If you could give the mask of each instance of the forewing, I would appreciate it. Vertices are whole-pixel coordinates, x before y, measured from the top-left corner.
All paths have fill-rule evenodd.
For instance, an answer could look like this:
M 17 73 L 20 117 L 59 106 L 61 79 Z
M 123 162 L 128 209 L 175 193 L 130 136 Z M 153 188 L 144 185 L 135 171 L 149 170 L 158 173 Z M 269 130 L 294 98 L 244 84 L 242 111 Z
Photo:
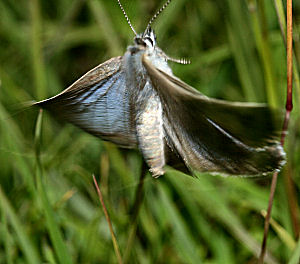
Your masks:
M 154 67 L 146 56 L 143 56 L 143 63 L 151 79 L 153 87 L 157 90 L 162 102 L 164 115 L 164 127 L 167 139 L 170 144 L 181 157 L 189 168 L 200 171 L 207 171 L 225 173 L 225 174 L 251 176 L 269 173 L 280 168 L 284 162 L 284 153 L 278 141 L 279 131 L 279 126 L 278 113 L 275 113 L 263 104 L 231 103 L 219 100 L 211 99 L 203 95 L 177 78 L 169 75 Z
M 69 87 L 59 94 L 53 97 L 36 103 L 39 106 L 48 110 L 57 117 L 73 124 L 94 135 L 113 142 L 119 145 L 127 147 L 134 147 L 136 144 L 135 132 L 134 134 L 130 115 L 129 102 L 126 85 L 125 75 L 122 69 L 122 57 L 115 57 L 99 65 L 87 73 Z

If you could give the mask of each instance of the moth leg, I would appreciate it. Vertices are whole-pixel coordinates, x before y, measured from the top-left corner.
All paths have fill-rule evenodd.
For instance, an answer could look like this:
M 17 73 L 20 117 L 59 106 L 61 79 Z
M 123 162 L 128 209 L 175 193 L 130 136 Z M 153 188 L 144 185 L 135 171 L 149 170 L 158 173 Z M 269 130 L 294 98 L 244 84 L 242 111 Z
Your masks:
M 159 98 L 156 94 L 152 94 L 144 103 L 143 110 L 139 111 L 136 118 L 136 128 L 139 147 L 153 177 L 157 178 L 164 174 L 165 157 L 165 153 L 164 144 L 165 146 L 164 135 L 162 117 L 162 107 Z

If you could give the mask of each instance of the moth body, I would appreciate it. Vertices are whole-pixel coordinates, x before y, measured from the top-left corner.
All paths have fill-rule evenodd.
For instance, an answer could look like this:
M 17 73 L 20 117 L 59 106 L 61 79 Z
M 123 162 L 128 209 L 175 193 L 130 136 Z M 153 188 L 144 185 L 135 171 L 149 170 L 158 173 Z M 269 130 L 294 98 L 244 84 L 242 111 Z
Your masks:
M 126 86 L 130 90 L 131 106 L 132 111 L 131 113 L 132 119 L 135 124 L 138 147 L 141 151 L 145 160 L 148 165 L 153 176 L 157 177 L 163 174 L 166 161 L 165 144 L 165 132 L 163 126 L 163 113 L 161 100 L 157 92 L 153 87 L 152 82 L 142 62 L 142 57 L 145 56 L 159 69 L 171 75 L 173 75 L 171 68 L 167 64 L 166 56 L 156 45 L 154 32 L 150 29 L 149 29 L 145 36 L 138 36 L 135 40 L 135 46 L 129 46 L 123 58 L 123 63 L 126 80 Z

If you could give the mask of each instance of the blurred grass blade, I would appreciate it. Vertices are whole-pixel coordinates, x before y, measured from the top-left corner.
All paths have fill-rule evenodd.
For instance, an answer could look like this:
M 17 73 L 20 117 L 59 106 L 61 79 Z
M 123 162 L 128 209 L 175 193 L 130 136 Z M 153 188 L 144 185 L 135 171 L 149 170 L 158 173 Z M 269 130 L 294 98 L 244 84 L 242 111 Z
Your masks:
M 194 187 L 189 189 L 188 195 L 192 195 L 199 205 L 202 207 L 203 211 L 210 215 L 215 219 L 218 219 L 228 230 L 233 236 L 247 247 L 254 254 L 252 255 L 258 256 L 260 251 L 260 245 L 249 233 L 243 226 L 239 219 L 229 207 L 225 198 L 222 194 L 218 192 L 218 191 L 213 184 L 214 180 L 212 176 L 207 174 L 201 174 L 200 179 L 196 180 L 192 178 L 184 176 L 178 173 L 178 176 L 181 176 L 182 183 L 176 186 L 183 188 L 183 186 L 192 186 Z M 266 263 L 277 263 L 278 261 L 269 253 L 266 257 Z M 174 183 L 179 177 L 168 177 Z M 203 189 L 210 190 L 209 191 L 203 191 Z
M 252 26 L 254 33 L 256 44 L 257 49 L 259 53 L 262 63 L 264 71 L 264 76 L 266 87 L 266 92 L 269 105 L 275 108 L 280 106 L 277 97 L 275 76 L 274 72 L 273 67 L 272 59 L 268 39 L 267 31 L 264 31 L 261 25 L 262 21 L 259 20 L 258 8 L 255 1 L 251 0 L 247 0 L 249 1 L 249 9 L 252 22 Z M 261 13 L 265 10 L 259 10 Z
M 32 167 L 27 156 L 24 156 L 25 150 L 24 141 L 25 141 L 21 131 L 17 123 L 11 117 L 2 104 L 0 102 L 0 129 L 1 149 L 5 155 L 2 155 L 2 160 L 3 164 L 8 164 L 9 160 L 13 160 L 13 163 L 19 165 L 15 167 L 17 172 L 21 174 L 27 186 L 33 197 L 36 192 L 34 184 L 34 181 L 32 173 Z
M 1 210 L 5 212 L 4 214 L 6 214 L 9 220 L 9 222 L 12 226 L 17 236 L 17 240 L 26 258 L 28 263 L 33 264 L 38 264 L 42 263 L 36 251 L 36 248 L 32 243 L 28 235 L 24 232 L 25 228 L 19 219 L 16 213 L 12 207 L 10 203 L 2 189 L 0 184 L 0 202 Z
M 289 262 L 287 263 L 290 264 L 299 264 L 300 260 L 300 239 L 298 239 L 297 245 L 293 254 Z
M 240 46 L 239 45 L 237 38 L 233 31 L 232 27 L 228 24 L 227 23 L 227 28 L 229 41 L 234 58 L 237 66 L 238 75 L 240 78 L 240 82 L 241 82 L 244 94 L 248 101 L 257 101 L 256 99 L 257 97 L 253 88 L 254 84 L 253 84 L 251 79 L 252 79 L 247 69 L 248 67 L 246 62 L 246 58 L 244 57 Z
M 283 38 L 283 39 L 286 43 L 286 26 L 285 13 L 283 5 L 282 0 L 274 0 L 274 3 L 277 14 L 279 21 L 279 23 L 281 31 Z
M 45 52 L 46 52 L 45 56 L 47 59 L 51 57 L 55 52 L 61 48 L 67 33 L 71 30 L 71 26 L 73 21 L 80 11 L 82 7 L 82 6 L 86 0 L 76 0 L 71 3 L 70 2 L 70 7 L 65 12 L 64 17 L 58 27 L 58 29 L 48 41 L 46 45 Z
M 274 5 L 277 13 L 278 22 L 280 26 L 282 38 L 286 46 L 286 18 L 284 8 L 282 1 L 283 0 L 272 0 L 274 1 Z M 295 96 L 295 99 L 298 100 L 296 106 L 300 107 L 300 82 L 298 66 L 297 59 L 295 55 L 293 55 L 293 72 L 294 84 L 296 92 L 298 96 Z
M 31 15 L 32 21 L 31 29 L 32 39 L 31 45 L 32 59 L 32 66 L 34 78 L 35 90 L 35 94 L 38 99 L 44 99 L 46 96 L 46 90 L 45 69 L 43 60 L 42 47 L 42 40 L 41 36 L 42 28 L 42 22 L 40 12 L 40 5 L 39 0 L 32 0 L 28 2 L 30 6 Z
M 264 98 L 263 88 L 263 82 L 260 69 L 260 65 L 255 54 L 255 45 L 254 40 L 253 33 L 249 24 L 249 16 L 248 12 L 245 8 L 241 1 L 235 1 L 227 0 L 227 4 L 229 9 L 229 15 L 227 24 L 227 28 L 229 40 L 232 50 L 239 74 L 239 78 L 245 95 L 248 101 L 253 101 L 255 102 L 259 99 Z
M 101 204 L 103 211 L 105 215 L 106 220 L 108 224 L 110 232 L 112 239 L 113 244 L 116 256 L 119 264 L 121 264 L 123 263 L 117 239 L 114 233 L 114 232 L 111 220 L 104 202 L 103 196 L 100 188 L 94 175 L 93 174 L 93 178 L 94 184 L 96 188 L 99 200 Z
M 277 233 L 278 235 L 281 239 L 288 247 L 290 250 L 294 250 L 296 246 L 296 243 L 290 234 L 281 226 L 273 219 L 271 217 L 270 222 L 270 223 L 273 228 Z M 266 217 L 266 212 L 265 210 L 261 212 L 264 217 Z
M 131 184 L 132 176 L 133 178 L 132 172 L 129 168 L 125 161 L 125 160 L 117 146 L 109 142 L 103 142 L 109 156 L 110 162 L 111 165 L 121 178 L 123 182 L 124 186 L 130 186 Z
M 1 222 L 3 227 L 2 226 L 3 232 L 0 228 L 1 231 L 0 232 L 3 233 L 4 246 L 5 250 L 5 259 L 7 263 L 8 264 L 13 264 L 13 260 L 12 255 L 13 252 L 12 241 L 9 229 L 7 220 L 7 216 L 5 210 L 2 210 Z
M 180 12 L 182 12 L 184 4 L 188 1 L 186 0 L 176 0 L 167 7 L 163 14 L 163 15 L 158 18 L 155 25 L 155 30 L 158 37 L 159 35 L 161 39 L 165 36 L 167 31 L 169 28 L 173 28 L 176 21 L 180 16 Z
M 105 10 L 105 6 L 101 1 L 95 0 L 89 0 L 88 3 L 91 10 L 103 35 L 104 36 L 107 43 L 107 46 L 110 52 L 110 56 L 119 56 L 123 50 L 120 44 L 121 42 L 118 35 L 115 30 L 112 24 L 108 15 L 107 16 L 108 12 Z
M 47 264 L 57 264 L 56 260 L 55 259 L 55 255 L 52 248 L 48 245 L 45 242 L 45 245 L 43 245 L 43 254 L 45 257 L 46 262 L 47 260 Z
M 168 216 L 169 223 L 172 227 L 174 234 L 174 238 L 173 242 L 178 251 L 180 256 L 181 256 L 185 263 L 196 263 L 194 264 L 202 263 L 198 245 L 195 242 L 191 233 L 188 227 L 184 221 L 183 221 L 182 217 L 175 206 L 170 195 L 170 193 L 167 186 L 161 182 L 158 186 L 160 197 L 161 202 Z
M 187 192 L 187 188 L 185 184 L 179 179 L 175 179 L 174 175 L 170 175 L 170 180 L 178 192 L 180 196 L 182 201 L 186 207 L 185 209 L 189 212 L 190 221 L 195 223 L 196 228 L 193 228 L 193 232 L 204 238 L 206 244 L 211 247 L 211 252 L 214 262 L 212 262 L 217 264 L 230 263 L 234 263 L 234 251 L 229 240 L 224 236 L 214 229 L 214 227 L 209 219 L 207 219 L 206 214 L 203 214 L 204 211 L 200 211 L 197 205 L 199 199 L 203 200 L 199 196 L 195 194 L 195 197 L 192 192 Z
M 36 124 L 35 135 L 35 141 L 36 163 L 36 179 L 37 183 L 38 195 L 41 200 L 41 204 L 44 211 L 47 226 L 54 249 L 60 263 L 63 264 L 72 264 L 72 259 L 68 252 L 67 248 L 64 241 L 57 222 L 55 218 L 55 215 L 53 210 L 48 199 L 44 184 L 42 178 L 42 166 L 40 158 L 40 140 L 41 136 L 42 116 L 42 110 L 40 110 Z
M 143 189 L 145 177 L 147 173 L 148 169 L 148 166 L 147 166 L 144 161 L 142 166 L 139 183 L 135 192 L 135 196 L 133 204 L 131 211 L 132 211 L 132 215 L 130 221 L 130 225 L 128 235 L 128 239 L 124 254 L 124 263 L 127 264 L 129 259 L 130 261 L 131 251 L 132 249 L 136 238 L 136 234 L 138 221 L 137 221 L 139 216 L 140 208 L 142 205 L 144 198 L 144 187 Z

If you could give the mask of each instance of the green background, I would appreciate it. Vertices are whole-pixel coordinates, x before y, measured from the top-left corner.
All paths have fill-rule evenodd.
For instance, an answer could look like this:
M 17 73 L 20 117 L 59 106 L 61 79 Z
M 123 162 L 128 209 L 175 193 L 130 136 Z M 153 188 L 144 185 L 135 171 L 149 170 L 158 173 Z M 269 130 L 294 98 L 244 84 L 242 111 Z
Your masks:
M 131 263 L 254 263 L 262 240 L 264 220 L 260 210 L 266 210 L 271 177 L 250 179 L 240 178 L 225 178 L 201 173 L 196 179 L 169 168 L 165 176 L 155 180 L 147 173 L 144 186 L 143 197 L 136 225 L 131 221 L 134 208 L 134 199 L 141 171 L 142 159 L 138 152 L 122 150 L 111 144 L 89 135 L 70 125 L 60 123 L 47 113 L 43 113 L 43 122 L 37 122 L 38 108 L 24 108 L 24 102 L 45 99 L 61 91 L 94 66 L 114 56 L 122 55 L 134 37 L 116 1 L 92 0 L 66 0 L 40 1 L 0 0 L 0 263 L 116 263 L 117 261 L 108 227 L 92 181 L 93 173 L 100 179 L 100 185 L 119 245 L 122 257 L 127 254 Z M 286 55 L 284 43 L 280 30 L 279 21 L 285 19 L 281 11 L 277 17 L 275 6 L 285 4 L 278 0 L 271 1 L 237 0 L 173 0 L 170 5 L 153 24 L 159 46 L 171 57 L 190 59 L 192 63 L 188 65 L 170 64 L 176 75 L 208 96 L 234 101 L 266 102 L 279 108 L 284 108 L 286 93 Z M 287 152 L 288 163 L 280 174 L 273 210 L 273 221 L 268 240 L 269 255 L 266 259 L 266 263 L 293 263 L 300 251 L 300 244 L 296 242 L 291 213 L 299 220 L 300 157 L 299 82 L 297 68 L 294 69 L 294 107 L 285 148 Z M 142 32 L 153 14 L 164 2 L 156 0 L 123 1 L 123 5 L 136 31 Z M 300 61 L 300 1 L 294 1 L 294 25 L 295 67 Z M 293 178 L 292 193 L 287 184 L 288 175 Z M 135 240 L 129 240 L 129 233 L 136 228 Z

